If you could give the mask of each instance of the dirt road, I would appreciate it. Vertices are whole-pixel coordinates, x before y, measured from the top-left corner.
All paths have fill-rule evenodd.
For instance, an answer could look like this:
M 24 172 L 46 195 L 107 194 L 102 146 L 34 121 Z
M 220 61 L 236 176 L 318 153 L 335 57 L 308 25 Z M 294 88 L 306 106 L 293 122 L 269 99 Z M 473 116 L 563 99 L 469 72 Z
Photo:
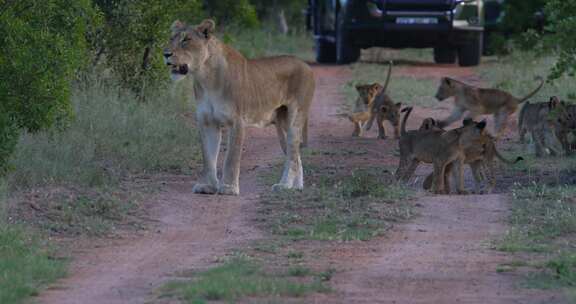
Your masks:
M 364 246 L 372 250 L 361 257 L 331 258 L 345 270 L 334 276 L 334 293 L 315 297 L 309 301 L 320 303 L 553 303 L 550 295 L 538 295 L 515 289 L 513 276 L 495 273 L 496 266 L 507 259 L 505 255 L 489 249 L 489 241 L 504 233 L 506 229 L 502 219 L 506 212 L 506 205 L 502 195 L 482 196 L 425 196 L 419 202 L 421 215 L 409 224 L 397 227 L 389 237 L 370 242 Z M 180 176 L 164 177 L 166 184 L 162 191 L 148 200 L 151 216 L 157 223 L 151 231 L 125 237 L 108 243 L 104 246 L 76 253 L 70 276 L 39 296 L 39 302 L 49 304 L 84 303 L 143 303 L 153 299 L 152 291 L 180 271 L 208 267 L 214 264 L 214 258 L 261 236 L 260 232 L 252 227 L 250 221 L 258 193 L 269 190 L 258 185 L 257 176 L 262 169 L 279 161 L 281 154 L 274 130 L 249 130 L 242 164 L 241 197 L 231 197 L 196 195 L 191 192 L 193 178 Z M 349 74 L 345 67 L 316 66 L 318 88 L 312 110 L 310 146 L 338 149 L 337 143 L 349 144 L 350 126 L 332 116 L 342 102 L 339 87 L 348 80 Z M 392 151 L 396 146 L 392 140 L 380 141 L 366 139 L 361 143 L 378 155 L 382 151 Z M 434 66 L 418 68 L 399 68 L 397 73 L 439 76 Z M 415 111 L 412 121 L 419 121 L 418 117 L 446 115 L 448 109 L 440 108 L 428 111 Z M 460 77 L 474 77 L 473 70 L 443 67 L 444 75 L 454 74 Z M 386 153 L 378 162 L 396 166 L 397 158 Z M 366 156 L 365 162 L 375 161 Z

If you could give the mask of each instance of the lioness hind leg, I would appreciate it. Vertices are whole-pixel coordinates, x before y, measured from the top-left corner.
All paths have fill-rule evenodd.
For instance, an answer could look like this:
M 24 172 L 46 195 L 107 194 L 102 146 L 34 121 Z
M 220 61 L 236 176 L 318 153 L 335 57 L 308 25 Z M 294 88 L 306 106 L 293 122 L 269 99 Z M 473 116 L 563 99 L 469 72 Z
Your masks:
M 273 185 L 273 190 L 297 188 L 298 189 L 303 189 L 303 175 L 302 164 L 300 155 L 300 151 L 301 129 L 305 120 L 301 113 L 299 113 L 297 109 L 289 110 L 288 121 L 290 122 L 287 132 L 287 147 L 286 160 L 284 166 L 283 173 L 280 182 L 277 184 Z
M 213 194 L 217 192 L 218 182 L 216 167 L 219 153 L 221 138 L 221 128 L 204 123 L 204 128 L 200 128 L 200 133 L 202 146 L 203 162 L 203 171 L 201 181 L 193 186 L 193 193 Z M 203 123 L 200 119 L 198 123 Z

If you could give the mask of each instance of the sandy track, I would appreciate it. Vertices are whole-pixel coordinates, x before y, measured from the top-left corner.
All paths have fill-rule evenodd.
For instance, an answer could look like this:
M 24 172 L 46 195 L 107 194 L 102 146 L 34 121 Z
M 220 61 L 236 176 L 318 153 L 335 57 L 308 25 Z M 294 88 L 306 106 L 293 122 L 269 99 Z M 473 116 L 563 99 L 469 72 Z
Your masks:
M 399 227 L 386 238 L 364 243 L 354 248 L 345 258 L 334 256 L 328 258 L 345 270 L 334 277 L 334 293 L 310 298 L 304 302 L 327 303 L 557 303 L 551 295 L 531 293 L 514 289 L 514 277 L 495 273 L 496 266 L 508 259 L 505 255 L 489 249 L 489 241 L 504 233 L 506 228 L 502 221 L 507 208 L 502 195 L 484 196 L 425 196 L 419 202 L 421 215 L 411 223 Z M 151 232 L 128 236 L 100 247 L 76 253 L 70 276 L 42 294 L 38 301 L 49 304 L 84 303 L 142 303 L 155 299 L 151 292 L 163 283 L 173 278 L 180 271 L 205 268 L 214 264 L 214 258 L 261 236 L 260 232 L 251 226 L 250 219 L 253 215 L 257 194 L 268 189 L 258 186 L 257 177 L 261 169 L 279 161 L 281 154 L 274 130 L 270 128 L 266 130 L 250 130 L 247 135 L 247 142 L 242 164 L 241 197 L 195 195 L 191 191 L 194 180 L 189 177 L 174 176 L 165 179 L 166 185 L 163 191 L 148 200 L 152 217 L 157 223 Z M 370 152 L 366 158 L 350 160 L 356 163 L 377 161 L 379 165 L 397 165 L 397 158 L 381 152 L 394 150 L 397 145 L 390 140 L 360 139 L 350 140 L 351 125 L 333 116 L 342 102 L 339 87 L 348 80 L 349 74 L 347 68 L 332 66 L 314 66 L 318 87 L 312 109 L 310 144 L 312 148 L 338 149 L 345 145 L 361 145 Z M 394 73 L 439 76 L 439 72 L 432 66 L 414 67 L 397 67 Z M 416 127 L 420 117 L 446 115 L 450 107 L 443 106 L 427 111 L 420 109 L 413 114 L 410 127 Z M 442 67 L 442 75 L 451 75 L 474 80 L 473 70 Z
M 443 196 L 425 197 L 419 200 L 421 216 L 391 235 L 390 239 L 382 243 L 378 251 L 360 267 L 355 267 L 335 277 L 335 286 L 338 296 L 337 303 L 479 303 L 487 304 L 508 303 L 559 303 L 553 294 L 517 289 L 513 275 L 497 273 L 496 269 L 499 264 L 511 260 L 506 254 L 490 249 L 490 241 L 502 235 L 506 228 L 503 219 L 507 212 L 507 206 L 502 195 L 470 195 L 468 196 Z

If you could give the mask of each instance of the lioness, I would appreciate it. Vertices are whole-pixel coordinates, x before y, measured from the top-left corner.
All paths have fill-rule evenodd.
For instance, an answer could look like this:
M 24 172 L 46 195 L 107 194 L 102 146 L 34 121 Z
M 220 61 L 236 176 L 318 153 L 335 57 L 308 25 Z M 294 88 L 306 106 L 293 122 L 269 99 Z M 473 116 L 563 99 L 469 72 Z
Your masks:
M 431 163 L 434 165 L 434 192 L 438 194 L 446 193 L 445 184 L 445 179 L 447 166 L 451 163 L 455 166 L 457 175 L 457 187 L 458 193 L 465 194 L 463 179 L 463 165 L 465 158 L 464 151 L 471 145 L 475 144 L 478 137 L 483 135 L 486 124 L 485 121 L 479 122 L 475 122 L 469 119 L 463 120 L 463 126 L 454 130 L 446 131 L 436 128 L 406 132 L 405 125 L 412 108 L 410 107 L 405 109 L 406 114 L 403 119 L 401 129 L 401 134 L 399 143 L 400 149 L 400 162 L 396 174 L 397 179 L 407 181 L 414 173 L 420 162 Z
M 541 83 L 537 88 L 525 97 L 519 99 L 504 91 L 490 88 L 477 88 L 447 77 L 443 77 L 435 97 L 440 101 L 447 99 L 454 96 L 454 108 L 450 116 L 440 122 L 440 126 L 444 127 L 452 123 L 461 118 L 465 111 L 469 112 L 467 117 L 473 119 L 482 114 L 494 114 L 496 138 L 500 138 L 504 133 L 509 116 L 517 110 L 518 105 L 535 95 L 540 90 L 544 83 L 543 79 L 540 77 Z
M 470 145 L 468 148 L 464 149 L 465 158 L 464 163 L 470 166 L 475 182 L 475 193 L 491 193 L 496 185 L 494 162 L 495 158 L 507 164 L 514 164 L 524 159 L 522 157 L 518 157 L 514 160 L 509 160 L 503 157 L 496 148 L 496 139 L 487 132 L 477 138 L 475 145 Z M 433 175 L 429 174 L 425 179 L 422 187 L 427 191 L 431 188 L 433 180 Z M 446 191 L 449 192 L 450 188 L 449 177 L 452 170 L 452 165 L 450 164 L 446 171 L 445 179 Z M 486 180 L 487 184 L 483 190 L 482 188 L 482 180 Z
M 553 95 L 548 102 L 533 103 L 526 103 L 520 112 L 518 122 L 519 138 L 521 142 L 524 142 L 525 133 L 530 132 L 534 142 L 535 153 L 537 157 L 541 157 L 547 151 L 552 155 L 559 155 L 563 149 L 566 154 L 570 154 L 571 150 L 568 141 L 568 133 L 576 128 L 576 123 L 575 118 L 569 110 L 566 104 L 557 97 Z
M 315 88 L 315 80 L 311 68 L 301 60 L 290 56 L 281 56 L 258 59 L 247 59 L 233 48 L 223 43 L 214 35 L 215 21 L 207 19 L 195 26 L 189 26 L 177 20 L 172 24 L 169 44 L 164 51 L 165 62 L 170 68 L 172 80 L 178 81 L 190 75 L 194 80 L 194 95 L 197 102 L 196 118 L 201 138 L 203 161 L 203 175 L 201 181 L 192 188 L 194 193 L 238 195 L 240 163 L 245 126 L 253 126 L 263 127 L 271 124 L 275 125 L 286 159 L 281 180 L 272 188 L 303 188 L 303 173 L 300 152 L 301 139 L 306 133 L 308 114 Z M 222 128 L 228 128 L 228 140 L 221 181 L 218 180 L 216 167 L 220 146 Z

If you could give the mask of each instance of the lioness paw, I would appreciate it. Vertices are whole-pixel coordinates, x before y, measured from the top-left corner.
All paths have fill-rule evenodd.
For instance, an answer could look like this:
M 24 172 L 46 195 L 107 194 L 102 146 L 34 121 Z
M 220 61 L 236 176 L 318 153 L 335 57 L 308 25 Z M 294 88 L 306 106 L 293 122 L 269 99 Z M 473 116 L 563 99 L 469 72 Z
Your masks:
M 195 184 L 193 188 L 193 193 L 206 194 L 214 194 L 217 192 L 217 188 L 214 186 L 210 184 L 206 184 L 198 183 L 199 184 Z
M 218 188 L 218 194 L 223 195 L 239 195 L 239 188 L 238 186 L 223 184 L 221 184 Z

